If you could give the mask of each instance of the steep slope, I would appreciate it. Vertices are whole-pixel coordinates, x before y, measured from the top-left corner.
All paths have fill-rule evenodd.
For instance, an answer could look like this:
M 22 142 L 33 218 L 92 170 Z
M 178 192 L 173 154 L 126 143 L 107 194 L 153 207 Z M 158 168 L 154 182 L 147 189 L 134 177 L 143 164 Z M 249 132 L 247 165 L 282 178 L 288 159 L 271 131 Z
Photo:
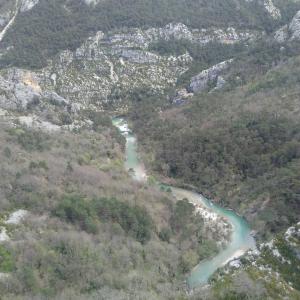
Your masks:
M 175 202 L 167 189 L 160 190 L 152 185 L 153 177 L 144 185 L 133 183 L 122 167 L 124 140 L 112 126 L 109 115 L 126 114 L 139 137 L 140 150 L 152 175 L 175 185 L 184 185 L 198 190 L 223 205 L 235 209 L 249 220 L 259 241 L 274 239 L 272 244 L 261 245 L 258 252 L 248 254 L 244 261 L 235 261 L 206 288 L 195 295 L 195 299 L 238 299 L 295 298 L 299 296 L 298 240 L 295 246 L 278 234 L 299 221 L 300 105 L 299 101 L 300 33 L 299 13 L 293 16 L 300 7 L 299 1 L 271 0 L 193 0 L 133 1 L 25 0 L 19 2 L 16 12 L 10 1 L 1 3 L 2 29 L 17 12 L 14 24 L 6 31 L 0 46 L 1 55 L 0 86 L 0 156 L 1 160 L 0 211 L 0 294 L 4 299 L 45 298 L 70 299 L 184 299 L 192 297 L 185 292 L 185 274 L 201 260 L 214 255 L 222 248 L 214 232 L 186 201 Z M 16 224 L 6 223 L 8 217 L 25 209 L 28 217 Z M 299 224 L 289 231 L 297 238 Z M 280 279 L 282 291 L 273 282 Z M 258 279 L 259 275 L 265 276 L 261 283 Z
M 298 222 L 299 210 L 299 152 L 300 146 L 299 133 L 300 129 L 299 100 L 299 58 L 296 54 L 300 44 L 295 39 L 287 40 L 284 46 L 270 38 L 265 42 L 259 42 L 237 56 L 234 61 L 219 64 L 203 71 L 187 83 L 186 89 L 171 93 L 169 99 L 148 95 L 145 99 L 139 95 L 130 95 L 135 104 L 131 115 L 137 132 L 147 152 L 152 153 L 146 157 L 149 166 L 158 174 L 177 179 L 178 184 L 192 184 L 203 193 L 225 205 L 237 210 L 251 222 L 261 238 L 268 238 L 270 233 L 273 234 L 287 228 L 290 224 Z M 296 23 L 294 17 L 292 24 Z
M 48 58 L 65 49 L 74 50 L 90 35 L 100 30 L 105 32 L 121 28 L 140 27 L 160 27 L 172 22 L 180 22 L 197 29 L 214 27 L 219 28 L 234 27 L 240 29 L 253 29 L 270 31 L 280 24 L 284 24 L 300 6 L 298 2 L 290 1 L 286 4 L 283 0 L 275 1 L 275 7 L 272 1 L 218 0 L 210 1 L 200 0 L 193 0 L 183 1 L 179 0 L 147 1 L 142 0 L 136 1 L 129 0 L 123 1 L 118 0 L 110 1 L 88 2 L 90 5 L 78 0 L 66 1 L 50 1 L 42 0 L 29 11 L 19 14 L 14 25 L 8 33 L 1 46 L 3 50 L 10 46 L 10 51 L 2 59 L 2 65 L 9 65 L 31 67 L 37 67 L 46 66 Z
M 294 226 L 290 227 L 287 231 L 277 236 L 268 243 L 261 244 L 257 250 L 251 251 L 241 260 L 234 260 L 226 267 L 218 272 L 212 280 L 212 289 L 211 294 L 218 299 L 227 299 L 231 297 L 235 297 L 239 299 L 243 299 L 248 297 L 256 299 L 299 299 L 300 295 L 299 288 L 300 257 L 299 256 L 300 230 L 300 222 Z

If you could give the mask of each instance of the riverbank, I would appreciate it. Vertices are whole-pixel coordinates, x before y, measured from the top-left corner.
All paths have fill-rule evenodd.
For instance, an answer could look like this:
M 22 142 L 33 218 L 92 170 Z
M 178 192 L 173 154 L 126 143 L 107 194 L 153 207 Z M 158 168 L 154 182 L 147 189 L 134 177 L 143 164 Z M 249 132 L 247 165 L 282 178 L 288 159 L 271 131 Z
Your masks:
M 187 280 L 188 286 L 192 289 L 200 285 L 208 284 L 207 283 L 209 279 L 217 269 L 223 266 L 233 259 L 237 258 L 244 254 L 248 249 L 255 249 L 255 242 L 253 237 L 251 234 L 251 230 L 246 221 L 241 217 L 230 210 L 225 209 L 213 203 L 201 195 L 193 191 L 178 188 L 170 186 L 172 192 L 175 198 L 178 200 L 186 199 L 196 207 L 196 211 L 211 225 L 216 224 L 216 232 L 219 233 L 221 232 L 226 233 L 226 236 L 230 235 L 228 244 L 214 257 L 201 262 L 193 269 Z M 137 140 L 136 138 L 129 128 L 125 120 L 121 118 L 113 118 L 113 124 L 119 129 L 121 133 L 126 139 L 126 155 L 125 168 L 131 172 L 133 179 L 144 182 L 148 179 L 144 165 L 139 160 L 137 150 Z

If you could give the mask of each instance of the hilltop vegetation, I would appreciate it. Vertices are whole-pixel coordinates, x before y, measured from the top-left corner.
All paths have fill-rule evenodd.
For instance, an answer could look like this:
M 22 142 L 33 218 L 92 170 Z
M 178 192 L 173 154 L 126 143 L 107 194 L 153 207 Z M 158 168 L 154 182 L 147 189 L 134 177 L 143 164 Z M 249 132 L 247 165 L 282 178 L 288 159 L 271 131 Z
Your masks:
M 108 1 L 101 1 L 96 5 L 88 6 L 82 1 L 51 1 L 42 0 L 31 10 L 19 15 L 3 41 L 2 49 L 12 47 L 8 53 L 1 60 L 1 66 L 11 66 L 35 68 L 39 68 L 46 65 L 48 58 L 53 56 L 63 49 L 75 50 L 89 36 L 100 30 L 105 32 L 116 29 L 132 27 L 152 27 L 163 26 L 172 22 L 181 22 L 192 28 L 205 28 L 214 27 L 218 28 L 229 27 L 265 30 L 269 32 L 273 30 L 278 26 L 287 22 L 300 7 L 297 2 L 276 1 L 278 6 L 282 9 L 282 18 L 276 21 L 269 15 L 257 1 L 248 2 L 243 0 L 236 1 L 232 0 L 220 0 L 208 1 L 190 0 L 186 1 L 176 0 L 134 1 L 130 0 L 122 1 L 118 0 Z

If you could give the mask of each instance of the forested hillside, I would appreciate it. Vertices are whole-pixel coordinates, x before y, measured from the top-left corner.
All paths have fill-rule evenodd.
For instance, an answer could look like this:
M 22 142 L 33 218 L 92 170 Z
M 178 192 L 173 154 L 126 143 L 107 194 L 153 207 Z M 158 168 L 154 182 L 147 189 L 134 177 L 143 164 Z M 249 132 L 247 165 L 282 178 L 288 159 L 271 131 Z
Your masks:
M 197 94 L 182 107 L 170 106 L 167 99 L 158 99 L 154 96 L 142 97 L 139 93 L 132 96 L 135 101 L 132 118 L 144 148 L 153 152 L 154 156 L 149 155 L 149 165 L 158 174 L 177 179 L 180 184 L 192 184 L 203 193 L 225 205 L 236 209 L 250 220 L 259 234 L 265 238 L 271 233 L 277 232 L 298 221 L 299 209 L 299 174 L 300 143 L 299 100 L 299 57 L 292 57 L 288 49 L 286 54 L 264 48 L 263 53 L 259 51 L 262 45 L 257 45 L 257 52 L 252 49 L 241 54 L 239 58 L 228 73 L 230 78 L 235 78 L 239 74 L 239 87 L 236 86 L 236 81 L 229 81 L 227 91 Z M 276 60 L 278 66 L 266 72 Z M 162 107 L 164 112 L 158 113 L 157 107 Z M 256 66 L 260 68 L 260 76 L 256 70 Z M 249 65 L 249 61 L 256 62 Z
M 189 0 L 183 1 L 179 0 L 147 1 L 140 0 L 136 1 L 128 0 L 99 1 L 98 4 L 89 6 L 83 1 L 74 0 L 70 1 L 46 0 L 40 0 L 38 4 L 31 10 L 18 15 L 15 23 L 6 36 L 1 46 L 2 49 L 12 47 L 8 53 L 1 58 L 1 66 L 35 67 L 34 68 L 45 66 L 48 58 L 65 49 L 74 50 L 89 36 L 100 30 L 105 32 L 110 30 L 127 27 L 160 27 L 172 22 L 181 22 L 193 28 L 206 28 L 213 27 L 220 28 L 229 27 L 265 30 L 270 32 L 280 25 L 286 23 L 300 7 L 299 3 L 291 1 L 287 3 L 281 0 L 275 2 L 282 11 L 282 18 L 275 20 L 264 9 L 259 1 L 229 0 L 215 0 L 211 1 L 199 0 Z
M 15 122 L 13 126 L 1 118 L 2 123 L 0 155 L 1 159 L 0 242 L 0 294 L 2 299 L 74 299 L 123 299 L 127 297 L 147 299 L 173 299 L 184 295 L 184 281 L 186 274 L 199 260 L 210 256 L 221 249 L 214 239 L 212 231 L 205 229 L 202 216 L 194 214 L 195 207 L 186 201 L 180 201 L 175 203 L 169 192 L 161 190 L 157 187 L 135 183 L 124 170 L 122 149 L 124 141 L 117 131 L 111 125 L 99 122 L 99 126 L 94 129 L 82 128 L 76 132 L 59 132 L 53 133 L 30 129 Z M 26 219 L 19 223 L 6 223 L 8 216 L 20 209 L 25 210 Z
M 300 291 L 299 231 L 300 197 L 300 2 L 291 0 L 21 0 L 0 2 L 0 92 L 0 300 L 47 299 L 160 300 L 298 299 Z M 194 286 L 189 285 L 189 279 L 207 271 L 212 275 Z M 140 166 L 143 170 L 143 180 L 135 181 L 134 173 Z M 136 168 L 127 165 L 131 160 Z M 114 120 L 122 120 L 119 127 Z M 222 257 L 214 264 L 215 257 Z

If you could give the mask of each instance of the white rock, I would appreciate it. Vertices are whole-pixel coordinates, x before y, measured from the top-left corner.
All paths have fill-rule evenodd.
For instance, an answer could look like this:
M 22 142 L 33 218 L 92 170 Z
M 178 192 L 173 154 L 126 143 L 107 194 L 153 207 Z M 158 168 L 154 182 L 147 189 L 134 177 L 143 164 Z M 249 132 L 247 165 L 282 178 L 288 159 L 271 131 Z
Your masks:
M 61 131 L 61 127 L 57 125 L 51 123 L 47 121 L 43 121 L 38 118 L 38 117 L 34 115 L 30 115 L 28 116 L 20 116 L 18 119 L 21 124 L 29 128 L 34 128 L 43 130 L 51 132 Z
M 281 12 L 274 4 L 272 0 L 265 0 L 264 2 L 264 6 L 265 8 L 269 13 L 272 17 L 274 19 L 280 19 L 281 17 Z
M 296 40 L 300 39 L 300 11 L 298 11 L 296 15 L 294 17 L 292 21 L 289 26 L 289 30 L 291 33 L 291 40 Z
M 27 210 L 20 209 L 10 214 L 8 218 L 4 223 L 7 224 L 12 224 L 16 225 L 18 224 L 27 216 L 28 212 Z
M 220 73 L 226 69 L 233 60 L 232 59 L 230 60 L 224 61 L 220 63 L 215 65 L 210 68 L 203 71 L 191 79 L 190 88 L 193 93 L 201 92 L 207 88 L 209 83 L 217 79 Z
M 287 41 L 289 36 L 288 30 L 288 26 L 286 25 L 282 27 L 276 31 L 274 35 L 274 39 L 279 43 L 283 43 Z
M 229 261 L 229 265 L 230 267 L 239 268 L 241 267 L 241 261 L 239 259 L 235 259 L 237 260 L 234 260 L 230 262 Z
M 9 236 L 8 236 L 6 228 L 2 227 L 0 229 L 0 242 L 3 242 L 9 240 Z

